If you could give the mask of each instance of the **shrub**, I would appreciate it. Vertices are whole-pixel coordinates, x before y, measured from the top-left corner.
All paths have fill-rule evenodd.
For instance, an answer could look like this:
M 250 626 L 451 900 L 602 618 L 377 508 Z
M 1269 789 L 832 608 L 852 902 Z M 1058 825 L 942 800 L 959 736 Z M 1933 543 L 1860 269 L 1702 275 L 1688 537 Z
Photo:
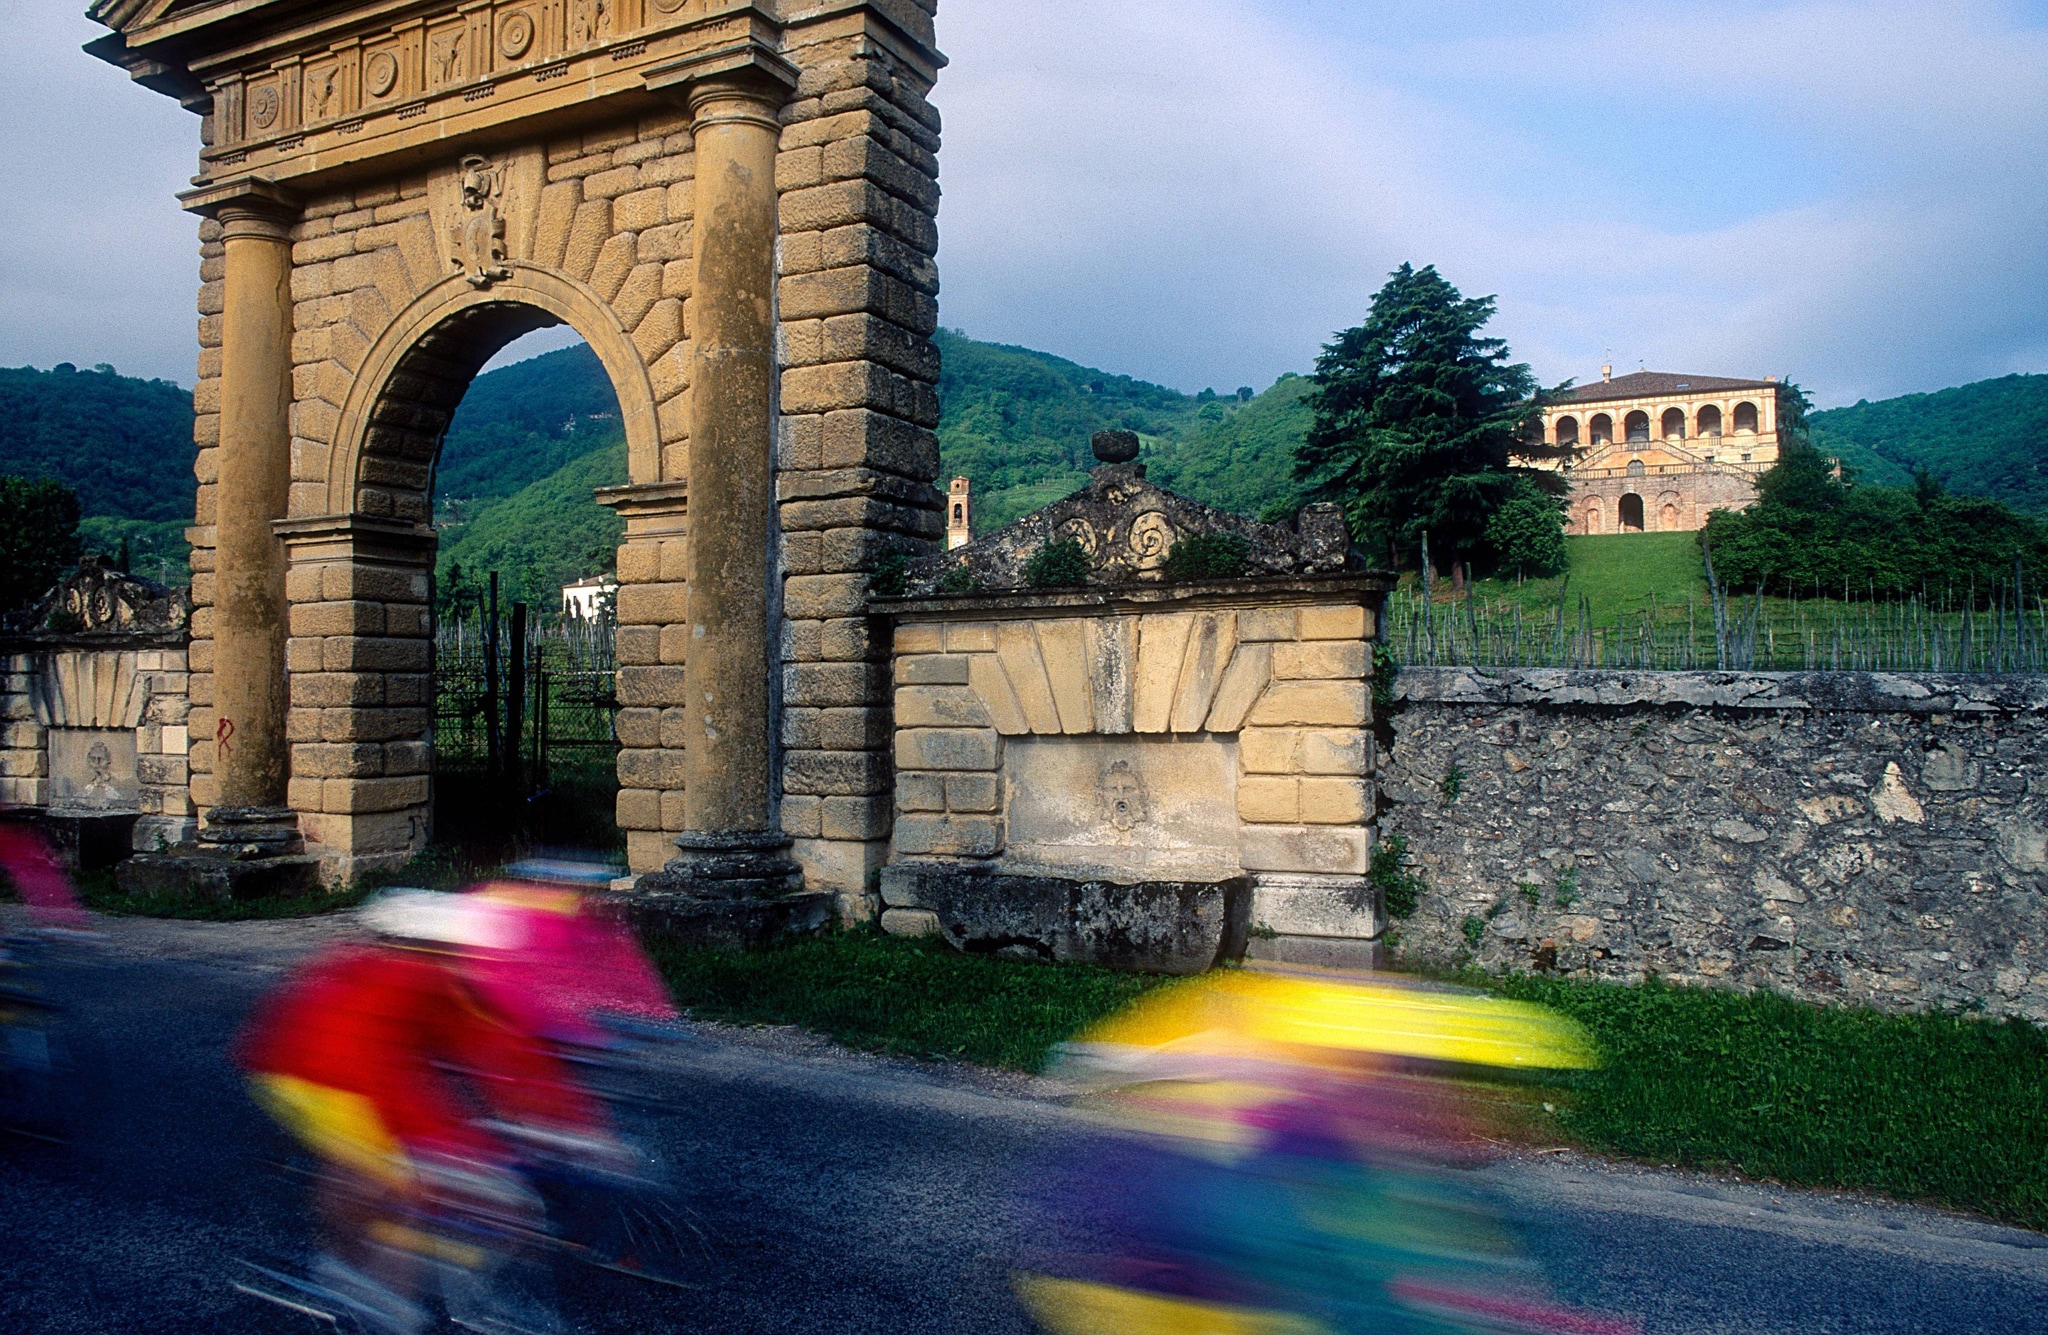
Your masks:
M 1386 911 L 1390 917 L 1404 919 L 1414 914 L 1427 887 L 1424 881 L 1408 865 L 1409 848 L 1404 835 L 1393 833 L 1380 840 L 1373 850 L 1368 868 L 1368 880 L 1379 892 Z
M 898 553 L 887 556 L 879 563 L 869 579 L 869 589 L 871 594 L 878 597 L 901 597 L 907 589 L 908 559 L 904 554 Z
M 1169 553 L 1163 569 L 1168 580 L 1183 582 L 1236 579 L 1244 574 L 1250 555 L 1248 543 L 1237 534 L 1192 534 L 1178 541 Z
M 1090 560 L 1087 552 L 1077 539 L 1069 537 L 1049 541 L 1027 561 L 1023 572 L 1027 583 L 1034 588 L 1076 587 L 1086 584 L 1090 570 Z

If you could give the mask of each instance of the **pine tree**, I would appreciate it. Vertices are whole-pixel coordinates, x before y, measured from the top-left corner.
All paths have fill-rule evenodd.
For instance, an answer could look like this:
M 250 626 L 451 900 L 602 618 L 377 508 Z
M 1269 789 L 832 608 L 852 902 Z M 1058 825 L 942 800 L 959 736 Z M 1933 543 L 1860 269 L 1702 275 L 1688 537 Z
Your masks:
M 1314 419 L 1298 454 L 1297 473 L 1316 497 L 1343 505 L 1357 540 L 1369 551 L 1390 551 L 1400 565 L 1416 561 L 1427 531 L 1433 558 L 1443 563 L 1497 560 L 1488 531 L 1494 517 L 1510 501 L 1535 497 L 1550 501 L 1562 532 L 1565 480 L 1555 472 L 1526 467 L 1527 460 L 1567 455 L 1571 449 L 1537 444 L 1541 409 L 1547 401 L 1528 365 L 1510 363 L 1506 341 L 1478 336 L 1497 308 L 1493 297 L 1467 299 L 1430 266 L 1418 271 L 1404 263 L 1374 298 L 1365 324 L 1339 333 L 1319 358 L 1310 403 Z

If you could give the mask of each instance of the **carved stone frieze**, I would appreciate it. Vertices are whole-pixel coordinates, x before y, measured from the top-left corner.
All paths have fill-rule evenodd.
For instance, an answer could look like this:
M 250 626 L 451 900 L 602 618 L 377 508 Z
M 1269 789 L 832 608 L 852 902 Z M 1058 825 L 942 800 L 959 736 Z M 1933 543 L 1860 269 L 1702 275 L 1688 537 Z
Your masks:
M 1253 578 L 1333 573 L 1363 567 L 1354 554 L 1345 518 L 1335 505 L 1311 504 L 1287 523 L 1265 524 L 1192 501 L 1147 482 L 1144 464 L 1108 461 L 1093 471 L 1087 487 L 967 546 L 914 562 L 906 585 L 909 596 L 1016 589 L 1027 586 L 1026 566 L 1048 543 L 1071 539 L 1090 560 L 1089 585 L 1113 585 L 1163 581 L 1173 549 L 1190 537 L 1229 534 L 1244 543 L 1243 577 Z M 1098 445 L 1098 457 L 1129 459 L 1120 440 Z
M 192 610 L 188 589 L 173 589 L 113 568 L 101 557 L 91 555 L 32 608 L 18 616 L 8 628 L 30 636 L 150 636 L 183 635 Z

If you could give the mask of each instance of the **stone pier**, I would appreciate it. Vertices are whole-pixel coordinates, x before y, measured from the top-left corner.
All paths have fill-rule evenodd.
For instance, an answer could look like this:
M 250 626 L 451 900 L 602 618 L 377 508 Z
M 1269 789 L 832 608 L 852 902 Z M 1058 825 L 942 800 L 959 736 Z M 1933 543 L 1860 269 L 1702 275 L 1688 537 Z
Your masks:
M 244 836 L 297 833 L 331 880 L 406 860 L 432 836 L 432 472 L 450 419 L 478 368 L 524 332 L 567 323 L 591 345 L 618 395 L 629 481 L 601 497 L 627 521 L 619 554 L 619 819 L 633 870 L 758 894 L 802 884 L 853 917 L 873 911 L 870 878 L 890 836 L 886 643 L 871 631 L 867 578 L 885 560 L 932 551 L 943 530 L 936 436 L 937 150 L 935 0 L 444 1 L 393 13 L 375 4 L 166 6 L 99 0 L 90 13 L 111 30 L 88 49 L 204 118 L 198 175 L 185 203 L 202 215 L 190 758 L 194 799 Z

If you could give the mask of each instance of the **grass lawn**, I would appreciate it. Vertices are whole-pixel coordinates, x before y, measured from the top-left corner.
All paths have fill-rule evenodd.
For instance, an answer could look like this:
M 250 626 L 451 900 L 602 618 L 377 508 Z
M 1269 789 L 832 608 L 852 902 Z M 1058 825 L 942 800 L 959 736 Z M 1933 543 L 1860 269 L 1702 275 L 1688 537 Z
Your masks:
M 1818 1007 L 1780 997 L 1649 985 L 1631 987 L 1523 976 L 1490 984 L 1508 995 L 1549 1005 L 1589 1027 L 1606 1064 L 1559 1101 L 1554 1126 L 1577 1144 L 1646 1161 L 1734 1171 L 1791 1185 L 1861 1189 L 1968 1209 L 2038 1228 L 2048 1228 L 2048 1035 L 2026 1022 Z
M 683 948 L 655 940 L 650 949 L 679 1006 L 700 1018 L 748 1024 L 791 1024 L 814 1030 L 854 1047 L 903 1055 L 961 1060 L 1023 1071 L 1040 1070 L 1053 1046 L 1168 980 L 1080 965 L 1020 964 L 964 955 L 939 942 L 903 940 L 867 929 L 815 936 L 754 952 Z
M 1569 589 L 1563 576 L 1517 582 L 1513 579 L 1485 578 L 1474 583 L 1474 597 L 1482 602 L 1520 604 L 1525 612 L 1554 609 L 1563 590 L 1575 610 L 1581 594 L 1590 599 L 1595 624 L 1611 624 L 1618 615 L 1647 609 L 1653 597 L 1660 608 L 1675 608 L 1681 617 L 1689 597 L 1705 607 L 1708 597 L 1698 539 L 1693 533 L 1646 533 L 1566 538 L 1570 562 Z M 1438 591 L 1448 591 L 1448 582 L 1438 581 Z
M 1823 1008 L 1778 997 L 1649 985 L 1634 987 L 1527 976 L 1472 983 L 1555 1008 L 1587 1025 L 1602 1050 L 1605 1066 L 1544 1097 L 1558 1111 L 1518 1120 L 1524 1135 L 1649 1162 L 1721 1170 L 1792 1185 L 1867 1190 L 1961 1208 L 2048 1229 L 2048 1036 L 2027 1023 Z M 1052 967 L 965 957 L 944 946 L 855 930 L 746 953 L 656 946 L 653 952 L 680 1005 L 700 1018 L 806 1027 L 860 1048 L 1033 1071 L 1040 1068 L 1054 1045 L 1166 980 L 1079 966 Z

